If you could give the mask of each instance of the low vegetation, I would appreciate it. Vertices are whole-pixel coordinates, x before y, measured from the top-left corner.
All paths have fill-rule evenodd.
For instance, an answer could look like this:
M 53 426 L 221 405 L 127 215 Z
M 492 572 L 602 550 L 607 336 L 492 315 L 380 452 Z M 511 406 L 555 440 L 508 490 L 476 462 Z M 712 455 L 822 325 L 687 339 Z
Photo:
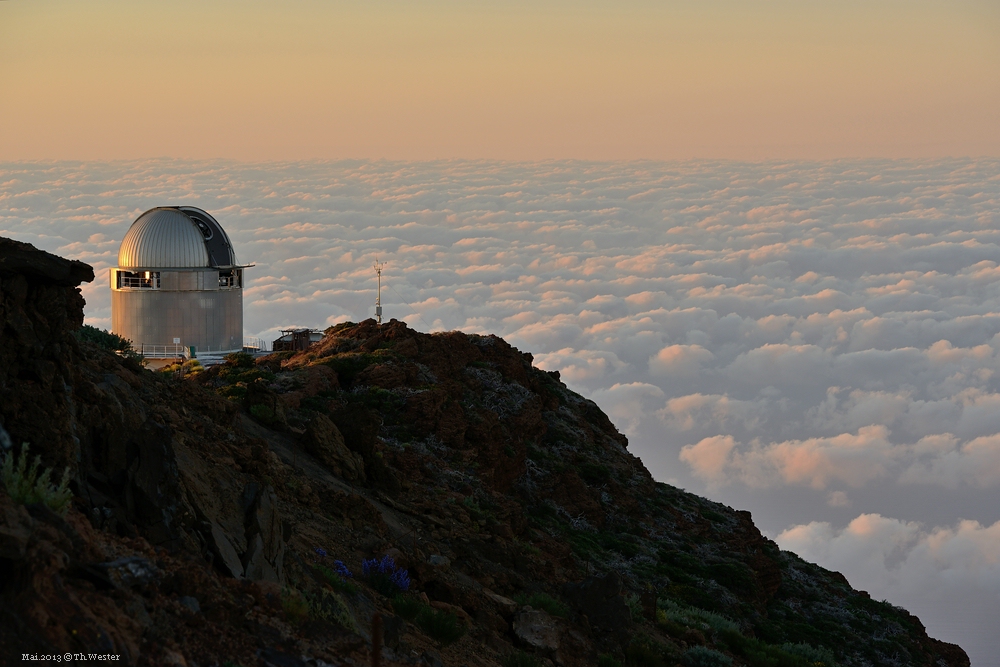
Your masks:
M 73 494 L 69 488 L 70 476 L 69 468 L 65 469 L 59 483 L 53 483 L 51 479 L 53 469 L 41 467 L 41 458 L 37 455 L 29 465 L 29 444 L 23 443 L 19 456 L 15 457 L 12 452 L 3 452 L 0 456 L 0 478 L 9 496 L 16 502 L 23 504 L 41 503 L 62 516 L 70 506 Z
M 515 600 L 521 605 L 526 605 L 537 609 L 541 609 L 553 616 L 564 617 L 568 615 L 569 611 L 566 605 L 546 593 L 542 592 L 533 594 L 529 596 L 523 594 L 515 596 Z
M 88 325 L 82 325 L 75 333 L 76 338 L 82 342 L 92 343 L 104 349 L 115 353 L 124 358 L 141 364 L 145 363 L 144 357 L 132 347 L 132 342 L 114 333 Z
M 451 644 L 461 638 L 467 630 L 455 614 L 446 611 L 435 609 L 413 596 L 405 595 L 397 595 L 392 602 L 393 611 L 403 618 L 414 623 L 426 634 L 443 645 Z

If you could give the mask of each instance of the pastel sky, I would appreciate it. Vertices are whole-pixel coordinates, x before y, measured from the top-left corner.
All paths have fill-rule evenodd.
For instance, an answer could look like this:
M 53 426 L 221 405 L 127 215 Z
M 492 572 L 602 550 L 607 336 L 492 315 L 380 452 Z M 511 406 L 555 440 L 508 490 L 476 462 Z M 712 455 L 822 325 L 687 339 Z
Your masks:
M 992 0 L 891 0 L 513 1 L 499 2 L 431 0 L 424 2 L 302 0 L 286 4 L 249 0 L 152 2 L 148 0 L 10 0 L 0 3 L 0 153 L 3 159 L 71 158 L 110 159 L 158 156 L 259 159 L 335 158 L 674 159 L 694 157 L 775 158 L 974 156 L 1000 154 L 1000 4 Z

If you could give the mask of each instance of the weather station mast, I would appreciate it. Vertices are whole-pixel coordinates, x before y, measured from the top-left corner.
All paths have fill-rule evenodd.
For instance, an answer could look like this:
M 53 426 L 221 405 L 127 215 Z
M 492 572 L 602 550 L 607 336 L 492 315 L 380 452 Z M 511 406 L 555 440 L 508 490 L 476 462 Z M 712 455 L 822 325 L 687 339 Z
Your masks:
M 375 313 L 378 326 L 382 325 L 382 310 L 380 298 L 381 290 L 381 277 L 382 269 L 384 266 L 384 262 L 379 262 L 377 256 L 376 257 L 373 267 L 377 276 L 377 285 L 378 283 L 375 309 Z

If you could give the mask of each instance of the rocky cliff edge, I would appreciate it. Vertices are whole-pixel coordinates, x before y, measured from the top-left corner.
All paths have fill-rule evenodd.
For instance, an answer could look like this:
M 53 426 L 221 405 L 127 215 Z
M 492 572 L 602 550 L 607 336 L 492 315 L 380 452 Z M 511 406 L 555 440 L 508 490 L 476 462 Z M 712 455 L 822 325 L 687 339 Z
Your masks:
M 128 665 L 371 665 L 374 638 L 382 664 L 465 665 L 886 665 L 969 666 L 962 649 L 930 638 L 912 614 L 853 589 L 843 577 L 781 551 L 758 532 L 749 515 L 654 481 L 601 409 L 496 336 L 416 333 L 400 322 L 337 325 L 308 350 L 258 358 L 240 355 L 206 371 L 192 364 L 159 374 L 77 337 L 84 303 L 76 285 L 94 279 L 91 268 L 0 238 L 0 445 L 13 457 L 25 442 L 47 468 L 72 473 L 73 506 L 63 515 L 42 504 L 19 504 L 0 488 L 0 654 L 12 662 L 23 654 L 118 653 Z

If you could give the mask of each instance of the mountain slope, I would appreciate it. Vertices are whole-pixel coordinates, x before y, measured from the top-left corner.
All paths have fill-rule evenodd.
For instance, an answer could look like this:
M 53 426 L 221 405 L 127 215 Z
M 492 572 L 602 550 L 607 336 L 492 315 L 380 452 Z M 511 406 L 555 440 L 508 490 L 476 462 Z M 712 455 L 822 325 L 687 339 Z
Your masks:
M 0 350 L 0 423 L 15 443 L 28 442 L 49 467 L 73 471 L 74 504 L 64 518 L 40 505 L 19 505 L 0 491 L 0 570 L 8 572 L 1 591 L 3 653 L 116 650 L 133 664 L 365 664 L 371 650 L 373 613 L 382 617 L 383 664 L 512 665 L 544 664 L 969 665 L 962 649 L 928 638 L 916 617 L 850 588 L 844 578 L 780 550 L 756 530 L 749 515 L 654 481 L 603 412 L 499 338 L 458 333 L 421 334 L 399 322 L 338 325 L 308 350 L 255 359 L 243 354 L 203 372 L 192 366 L 157 374 L 73 336 L 82 321 L 82 300 L 72 287 L 91 276 L 83 267 L 5 240 L 0 243 Z M 365 578 L 362 561 L 389 555 L 396 565 L 370 563 Z

